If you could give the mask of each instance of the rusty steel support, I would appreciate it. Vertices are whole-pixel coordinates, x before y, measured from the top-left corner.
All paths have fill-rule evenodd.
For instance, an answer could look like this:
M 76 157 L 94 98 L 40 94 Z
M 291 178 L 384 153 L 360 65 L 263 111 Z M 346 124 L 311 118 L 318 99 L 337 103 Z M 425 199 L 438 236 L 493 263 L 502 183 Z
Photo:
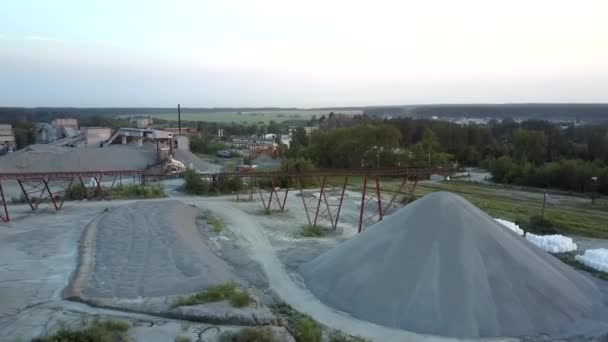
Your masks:
M 32 210 L 36 210 L 39 205 L 45 198 L 46 188 L 44 178 L 38 179 L 26 180 L 17 179 L 22 191 L 25 198 L 27 202 Z M 39 196 L 32 198 L 31 195 L 37 193 Z
M 0 205 L 1 203 L 4 210 L 4 213 L 0 212 L 0 220 L 1 220 L 5 222 L 9 222 L 11 220 L 10 219 L 7 206 L 6 204 L 6 200 L 4 194 L 1 181 L 0 182 Z
M 321 205 L 322 197 L 323 199 L 325 185 L 326 177 L 323 177 L 322 180 L 323 181 L 319 180 L 320 184 L 320 191 L 318 201 L 316 208 L 314 222 L 313 221 L 313 226 L 316 226 L 319 214 L 319 212 Z
M 344 196 L 348 180 L 348 176 L 345 176 L 344 182 L 340 196 L 339 204 L 338 205 L 335 223 L 336 224 L 332 227 L 335 229 L 337 228 L 337 224 L 339 219 L 339 216 L 340 214 Z
M 364 209 L 365 209 L 366 198 L 367 180 L 368 176 L 364 174 L 363 178 L 362 183 L 363 181 L 362 190 L 362 194 L 360 212 L 359 222 L 358 233 L 361 233 L 363 226 Z
M 377 203 L 378 209 L 377 209 L 379 217 L 379 221 L 381 221 L 383 217 L 382 204 L 380 190 L 380 176 L 376 176 L 375 182 L 376 187 Z
M 73 183 L 74 178 L 57 178 L 55 179 L 43 179 L 44 184 L 53 205 L 56 211 L 61 210 L 65 201 L 66 196 L 68 193 Z M 60 189 L 56 192 L 55 188 Z
M 304 208 L 307 218 L 309 226 L 313 226 L 312 223 L 309 213 L 309 212 L 305 197 L 303 190 L 302 183 L 302 177 L 298 177 L 298 184 L 300 192 L 300 196 L 302 200 Z
M 318 225 L 323 220 L 328 221 L 330 224 L 332 229 L 336 229 L 338 224 L 346 186 L 348 177 L 345 177 L 344 183 L 338 188 L 336 196 L 338 202 L 330 205 L 330 198 L 334 198 L 328 196 L 332 191 L 327 176 L 317 177 L 316 178 L 320 186 L 318 194 L 318 198 L 314 195 L 304 192 L 303 181 L 303 177 L 301 176 L 297 178 L 300 195 L 305 212 L 306 213 L 309 226 L 313 227 Z

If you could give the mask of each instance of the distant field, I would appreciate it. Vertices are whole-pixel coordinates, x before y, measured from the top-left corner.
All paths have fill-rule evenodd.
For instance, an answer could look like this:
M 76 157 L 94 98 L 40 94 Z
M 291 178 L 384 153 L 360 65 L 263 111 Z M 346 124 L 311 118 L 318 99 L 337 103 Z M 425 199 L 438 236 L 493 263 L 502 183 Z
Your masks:
M 322 111 L 312 110 L 295 110 L 273 111 L 260 111 L 236 112 L 216 112 L 184 113 L 181 114 L 181 119 L 185 121 L 200 121 L 224 123 L 228 123 L 233 122 L 242 124 L 267 123 L 272 120 L 279 122 L 295 120 L 307 121 L 314 115 L 318 116 L 327 115 L 331 112 L 352 115 L 362 114 L 360 110 L 345 110 L 335 109 Z M 150 114 L 154 118 L 177 121 L 177 112 L 172 113 Z

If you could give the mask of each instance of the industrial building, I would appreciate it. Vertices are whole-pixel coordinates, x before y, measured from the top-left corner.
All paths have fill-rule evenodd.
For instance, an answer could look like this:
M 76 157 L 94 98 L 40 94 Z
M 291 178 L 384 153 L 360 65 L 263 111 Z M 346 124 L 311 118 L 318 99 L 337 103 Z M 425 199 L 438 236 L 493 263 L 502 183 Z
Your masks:
M 12 125 L 8 124 L 0 124 L 0 154 L 5 154 L 3 153 L 9 152 L 16 149 L 16 142 L 14 133 L 12 127 Z

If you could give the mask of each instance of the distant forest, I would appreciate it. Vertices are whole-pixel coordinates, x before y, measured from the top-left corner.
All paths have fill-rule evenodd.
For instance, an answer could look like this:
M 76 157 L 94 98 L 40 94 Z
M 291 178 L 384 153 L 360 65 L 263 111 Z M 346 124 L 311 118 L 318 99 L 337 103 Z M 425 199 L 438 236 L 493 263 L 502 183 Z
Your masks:
M 493 118 L 497 119 L 510 118 L 520 120 L 532 119 L 554 121 L 570 121 L 603 122 L 608 121 L 608 104 L 473 104 L 453 105 L 448 104 L 444 105 L 415 105 L 393 106 L 353 107 L 341 107 L 311 108 L 310 110 L 325 110 L 330 111 L 334 109 L 347 110 L 362 110 L 364 115 L 379 117 L 396 117 L 429 118 L 436 116 L 443 118 Z M 16 123 L 21 120 L 48 122 L 54 118 L 59 117 L 73 116 L 81 118 L 100 117 L 113 117 L 123 115 L 141 115 L 152 114 L 177 113 L 177 108 L 106 108 L 42 107 L 31 108 L 15 107 L 0 107 L 0 122 Z M 182 113 L 244 112 L 251 111 L 266 111 L 303 110 L 298 108 L 261 107 L 255 108 L 248 107 L 234 108 L 224 107 L 226 108 L 181 108 Z
M 504 118 L 523 119 L 533 119 L 555 121 L 584 121 L 589 122 L 608 121 L 608 104 L 465 104 L 461 105 L 429 105 L 407 106 L 390 106 L 368 107 L 364 110 L 364 114 L 371 116 L 388 117 L 397 117 L 430 118 L 434 116 L 446 118 L 460 118 L 464 117 L 475 118 L 491 118 L 500 119 Z

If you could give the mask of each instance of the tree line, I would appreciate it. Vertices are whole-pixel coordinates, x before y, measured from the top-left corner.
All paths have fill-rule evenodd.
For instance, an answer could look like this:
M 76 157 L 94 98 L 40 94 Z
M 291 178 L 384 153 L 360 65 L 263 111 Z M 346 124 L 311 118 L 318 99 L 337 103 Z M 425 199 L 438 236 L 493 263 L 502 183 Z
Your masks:
M 462 166 L 480 166 L 488 168 L 497 182 L 539 187 L 549 187 L 578 192 L 598 191 L 608 195 L 608 124 L 591 124 L 579 126 L 571 123 L 555 123 L 539 120 L 530 120 L 519 122 L 509 119 L 490 121 L 488 125 L 463 125 L 437 120 L 402 118 L 388 120 L 365 116 L 352 117 L 335 115 L 324 120 L 317 130 L 308 135 L 300 128 L 295 131 L 286 157 L 307 160 L 318 167 L 331 168 L 391 167 L 403 165 L 436 167 L 456 164 Z

